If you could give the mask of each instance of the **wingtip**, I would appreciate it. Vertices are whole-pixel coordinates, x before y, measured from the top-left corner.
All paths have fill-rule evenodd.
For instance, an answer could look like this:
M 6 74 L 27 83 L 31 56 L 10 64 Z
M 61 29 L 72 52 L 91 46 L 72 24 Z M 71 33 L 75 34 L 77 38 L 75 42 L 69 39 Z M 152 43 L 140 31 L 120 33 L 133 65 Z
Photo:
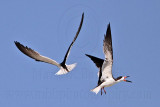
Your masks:
M 88 54 L 84 54 L 88 57 L 92 57 Z
M 88 54 L 84 54 L 87 56 L 88 56 Z
M 107 29 L 110 29 L 110 21 L 107 27 Z
M 84 11 L 82 14 L 83 18 L 84 16 Z
M 84 18 L 84 11 L 82 14 L 82 22 Z
M 83 23 L 84 16 L 84 12 L 83 11 L 81 19 L 81 23 Z
M 14 41 L 14 42 L 17 47 L 20 43 L 18 41 Z
M 107 37 L 107 34 L 111 34 L 111 32 L 110 21 L 107 27 L 106 34 L 105 33 L 104 38 Z
M 16 41 L 13 42 L 16 44 L 20 44 L 20 42 Z
M 15 41 L 14 41 L 15 44 L 19 42 Z

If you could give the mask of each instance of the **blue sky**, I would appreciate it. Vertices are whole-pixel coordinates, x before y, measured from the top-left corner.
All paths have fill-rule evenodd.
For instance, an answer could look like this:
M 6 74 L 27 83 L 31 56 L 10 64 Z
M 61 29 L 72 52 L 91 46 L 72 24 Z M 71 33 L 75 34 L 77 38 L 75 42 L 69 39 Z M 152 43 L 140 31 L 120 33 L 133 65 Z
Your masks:
M 147 107 L 159 105 L 160 93 L 159 95 L 160 85 L 159 77 L 160 63 L 160 47 L 160 26 L 160 0 L 154 0 L 150 1 L 142 0 L 85 0 L 63 0 L 59 1 L 51 0 L 0 0 L 0 37 L 1 35 L 0 50 L 1 67 L 0 72 L 0 107 L 52 107 L 77 106 L 75 107 L 90 106 L 94 107 L 97 106 L 116 107 L 123 106 L 128 107 L 143 106 Z M 122 75 L 127 75 L 132 76 L 127 80 L 132 80 L 133 84 L 124 82 L 117 84 L 112 87 L 106 88 L 107 94 L 102 96 L 100 94 L 96 95 L 89 91 L 97 85 L 97 72 L 98 70 L 91 60 L 83 54 L 87 53 L 104 59 L 104 55 L 102 49 L 104 35 L 110 21 L 112 34 L 114 59 L 113 70 L 113 75 L 116 77 Z M 67 64 L 78 63 L 76 68 L 66 75 L 60 76 L 53 75 L 59 70 L 56 66 L 34 61 L 20 52 L 14 44 L 14 41 L 18 41 L 23 44 L 28 46 L 42 54 L 51 58 L 61 63 L 69 45 L 73 39 L 80 23 L 81 16 L 84 11 L 84 22 L 80 34 L 71 50 L 70 56 L 67 61 Z

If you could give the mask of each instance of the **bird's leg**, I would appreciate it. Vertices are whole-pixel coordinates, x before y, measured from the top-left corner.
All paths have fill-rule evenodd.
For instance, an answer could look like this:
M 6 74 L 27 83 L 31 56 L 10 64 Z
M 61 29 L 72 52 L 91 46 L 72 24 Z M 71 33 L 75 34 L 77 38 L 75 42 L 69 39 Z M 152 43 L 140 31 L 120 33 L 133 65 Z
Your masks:
M 103 94 L 102 91 L 102 87 L 101 90 L 101 96 Z
M 106 92 L 103 86 L 104 93 L 106 94 Z

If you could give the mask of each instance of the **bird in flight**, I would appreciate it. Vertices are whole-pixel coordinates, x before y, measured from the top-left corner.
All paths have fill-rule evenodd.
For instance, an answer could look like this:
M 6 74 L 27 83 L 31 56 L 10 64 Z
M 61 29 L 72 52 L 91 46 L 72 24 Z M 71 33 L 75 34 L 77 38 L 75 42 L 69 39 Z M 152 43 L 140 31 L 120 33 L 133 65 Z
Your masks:
M 96 87 L 93 89 L 91 91 L 97 94 L 101 89 L 101 96 L 102 94 L 102 89 L 106 95 L 106 92 L 104 88 L 105 87 L 109 87 L 113 85 L 122 81 L 128 82 L 132 82 L 128 80 L 125 79 L 130 76 L 120 76 L 116 78 L 113 77 L 112 72 L 113 56 L 112 42 L 112 38 L 111 33 L 110 23 L 109 22 L 106 33 L 104 36 L 103 45 L 103 51 L 105 55 L 105 59 L 98 58 L 87 54 L 85 55 L 87 56 L 94 62 L 99 69 L 98 75 L 99 79 L 98 77 L 98 83 L 97 87 Z
M 26 46 L 24 46 L 20 43 L 16 41 L 14 42 L 18 49 L 23 53 L 29 57 L 35 59 L 37 61 L 43 62 L 55 65 L 61 69 L 55 74 L 58 75 L 67 74 L 69 72 L 73 69 L 75 68 L 76 64 L 76 63 L 68 65 L 67 66 L 66 61 L 69 55 L 71 48 L 73 45 L 78 36 L 82 26 L 84 17 L 84 13 L 83 12 L 81 19 L 80 25 L 79 26 L 78 31 L 77 31 L 75 36 L 66 53 L 64 59 L 61 63 L 58 63 L 54 60 L 44 56 L 30 48 Z

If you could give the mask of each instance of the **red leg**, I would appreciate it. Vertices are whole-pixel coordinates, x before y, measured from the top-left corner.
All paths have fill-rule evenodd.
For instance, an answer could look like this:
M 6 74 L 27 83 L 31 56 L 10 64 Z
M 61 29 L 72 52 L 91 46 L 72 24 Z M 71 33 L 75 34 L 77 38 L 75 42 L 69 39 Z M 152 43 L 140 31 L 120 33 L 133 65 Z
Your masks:
M 101 96 L 103 94 L 102 91 L 102 87 L 101 90 Z
M 106 92 L 103 86 L 104 93 L 106 94 Z

